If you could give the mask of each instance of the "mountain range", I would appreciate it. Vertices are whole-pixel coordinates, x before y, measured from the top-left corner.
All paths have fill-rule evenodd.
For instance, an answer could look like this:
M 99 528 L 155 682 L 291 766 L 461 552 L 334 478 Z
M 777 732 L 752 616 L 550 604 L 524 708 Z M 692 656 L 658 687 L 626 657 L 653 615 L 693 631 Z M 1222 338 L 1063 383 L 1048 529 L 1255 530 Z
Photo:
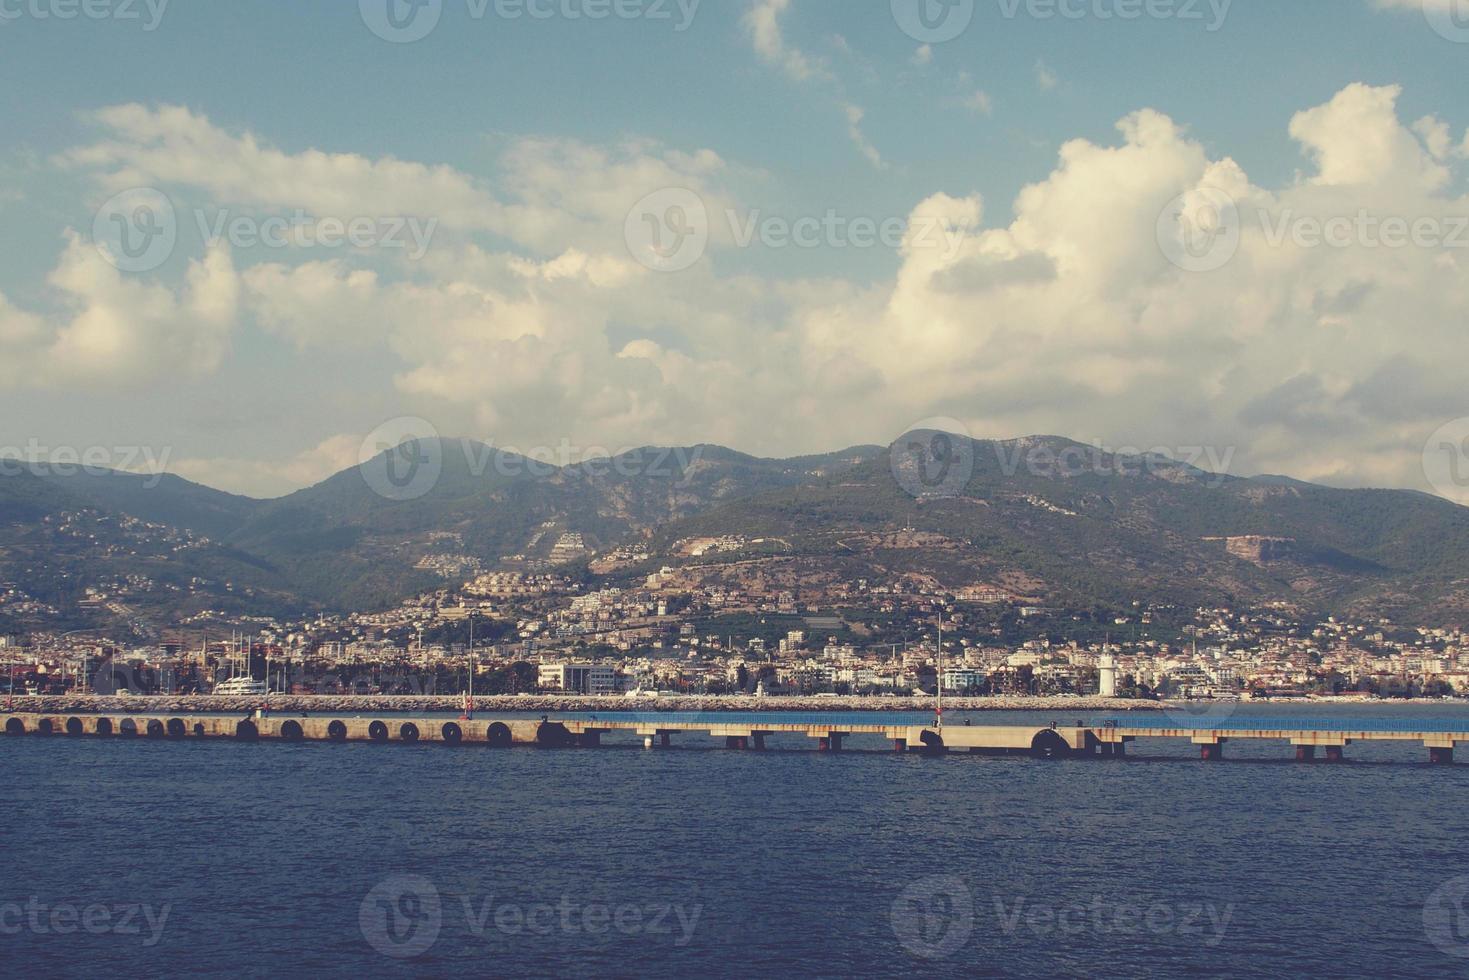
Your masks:
M 1469 621 L 1469 509 L 1414 491 L 1334 489 L 1277 477 L 1233 478 L 1159 456 L 1120 456 L 1052 436 L 991 443 L 932 433 L 910 433 L 889 447 L 860 446 L 825 455 L 782 460 L 757 458 L 716 446 L 640 450 L 612 459 L 556 466 L 460 439 L 405 445 L 283 498 L 256 501 L 177 478 L 8 463 L 0 476 L 0 582 L 12 597 L 0 610 L 0 628 L 20 628 L 34 615 L 89 625 L 96 616 L 132 617 L 145 624 L 175 624 L 193 617 L 368 611 L 499 568 L 549 570 L 625 585 L 668 565 L 695 579 L 792 590 L 845 582 L 911 582 L 1046 605 L 1123 609 L 1139 601 L 1211 606 L 1276 603 L 1286 609 L 1442 625 Z M 690 546 L 722 538 L 719 548 Z

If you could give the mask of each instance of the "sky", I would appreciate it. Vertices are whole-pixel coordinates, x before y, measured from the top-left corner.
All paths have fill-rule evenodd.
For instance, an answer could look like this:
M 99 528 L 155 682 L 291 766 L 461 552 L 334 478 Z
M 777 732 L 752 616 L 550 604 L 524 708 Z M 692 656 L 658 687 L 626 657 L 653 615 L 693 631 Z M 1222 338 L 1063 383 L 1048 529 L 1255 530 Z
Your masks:
M 1469 0 L 245 0 L 0 0 L 0 452 L 173 472 L 226 490 L 273 497 L 316 482 L 411 434 L 443 434 L 566 461 L 647 445 L 719 444 L 767 457 L 888 443 L 913 427 L 943 427 L 984 439 L 1056 434 L 1114 450 L 1161 450 L 1243 475 L 1275 473 L 1340 486 L 1412 487 L 1469 503 L 1469 186 Z

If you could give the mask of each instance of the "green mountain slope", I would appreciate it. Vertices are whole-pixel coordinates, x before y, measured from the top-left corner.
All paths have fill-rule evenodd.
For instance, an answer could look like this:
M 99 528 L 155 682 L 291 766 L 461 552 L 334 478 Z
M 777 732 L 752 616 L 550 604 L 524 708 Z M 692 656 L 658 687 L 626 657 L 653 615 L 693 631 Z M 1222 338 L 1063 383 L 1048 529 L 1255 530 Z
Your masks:
M 1216 475 L 1171 460 L 1115 456 L 1052 437 L 995 443 L 950 440 L 936 468 L 912 449 L 932 442 L 932 434 L 916 433 L 888 448 L 864 447 L 790 460 L 759 459 L 716 446 L 637 450 L 614 459 L 560 467 L 456 439 L 396 450 L 284 498 L 258 502 L 180 480 L 109 474 L 43 477 L 9 468 L 0 479 L 0 581 L 24 580 L 65 606 L 100 581 L 136 574 L 177 588 L 173 606 L 181 613 L 210 600 L 234 610 L 370 609 L 495 568 L 583 573 L 589 558 L 634 541 L 651 550 L 653 563 L 693 564 L 680 541 L 737 534 L 759 543 L 699 564 L 742 563 L 791 581 L 924 580 L 955 588 L 983 585 L 1046 604 L 1119 607 L 1140 599 L 1184 605 L 1279 602 L 1303 609 L 1454 624 L 1469 619 L 1469 510 L 1413 491 L 1331 489 L 1279 478 L 1245 479 Z M 156 618 L 171 615 L 166 587 L 160 587 Z

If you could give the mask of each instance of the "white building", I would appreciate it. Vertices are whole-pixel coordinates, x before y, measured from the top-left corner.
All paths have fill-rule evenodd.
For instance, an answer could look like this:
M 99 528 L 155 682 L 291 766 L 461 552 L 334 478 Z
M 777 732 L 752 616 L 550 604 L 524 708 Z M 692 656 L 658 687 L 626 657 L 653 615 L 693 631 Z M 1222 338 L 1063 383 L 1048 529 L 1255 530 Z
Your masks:
M 555 690 L 570 693 L 601 695 L 618 693 L 618 679 L 615 669 L 609 666 L 582 664 L 541 664 L 538 668 L 538 685 L 544 690 Z

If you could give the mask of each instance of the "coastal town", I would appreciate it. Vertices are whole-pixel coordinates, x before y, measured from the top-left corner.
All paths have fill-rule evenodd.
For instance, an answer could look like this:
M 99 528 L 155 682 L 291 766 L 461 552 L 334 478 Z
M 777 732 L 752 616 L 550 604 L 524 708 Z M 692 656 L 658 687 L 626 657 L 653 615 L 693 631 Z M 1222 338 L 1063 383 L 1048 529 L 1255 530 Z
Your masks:
M 0 695 L 210 695 L 246 679 L 270 694 L 578 695 L 614 698 L 912 698 L 943 694 L 973 698 L 1054 698 L 1187 699 L 1456 697 L 1469 695 L 1469 636 L 1460 630 L 1306 617 L 1286 608 L 1179 608 L 1138 601 L 1129 609 L 1108 612 L 1047 607 L 993 585 L 950 590 L 904 580 L 827 583 L 811 589 L 739 587 L 697 565 L 664 567 L 615 587 L 554 571 L 477 573 L 459 585 L 419 595 L 386 611 L 318 616 L 298 621 L 202 614 L 143 643 L 127 642 L 103 630 L 38 631 L 0 636 Z M 693 558 L 743 548 L 746 542 L 717 538 L 690 543 L 683 551 Z M 90 590 L 88 603 L 115 613 L 128 611 L 117 596 L 129 583 Z M 601 558 L 604 569 L 649 558 L 625 548 Z

